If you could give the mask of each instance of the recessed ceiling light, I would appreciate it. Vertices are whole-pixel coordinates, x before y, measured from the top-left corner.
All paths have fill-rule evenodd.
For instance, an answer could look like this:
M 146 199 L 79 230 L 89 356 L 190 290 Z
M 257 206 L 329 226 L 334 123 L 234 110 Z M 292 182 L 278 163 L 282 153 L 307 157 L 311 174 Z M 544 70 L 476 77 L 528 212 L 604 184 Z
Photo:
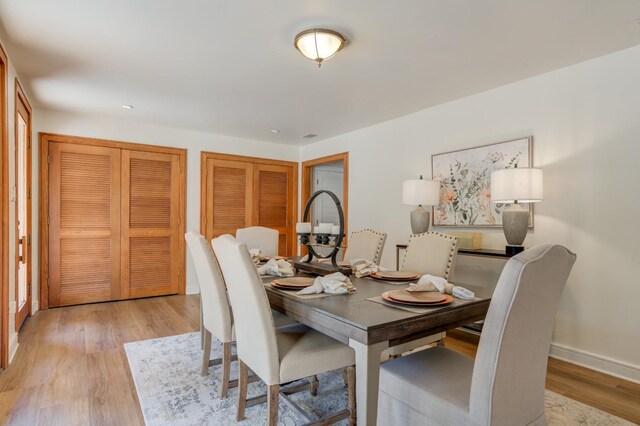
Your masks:
M 271 129 L 270 132 L 274 134 L 276 134 L 280 132 L 278 129 Z
M 308 133 L 302 136 L 302 137 L 306 139 L 310 139 L 316 137 L 317 135 L 312 133 Z
M 131 105 L 122 105 L 122 108 L 130 110 L 135 108 Z

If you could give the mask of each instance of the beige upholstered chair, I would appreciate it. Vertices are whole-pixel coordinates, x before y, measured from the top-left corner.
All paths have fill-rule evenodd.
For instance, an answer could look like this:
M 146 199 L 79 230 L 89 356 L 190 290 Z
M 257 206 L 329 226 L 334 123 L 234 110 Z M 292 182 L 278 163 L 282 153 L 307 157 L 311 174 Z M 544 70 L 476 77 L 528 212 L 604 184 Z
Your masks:
M 211 361 L 211 365 L 222 364 L 221 397 L 226 399 L 230 380 L 231 348 L 233 337 L 232 329 L 233 321 L 227 298 L 224 279 L 222 275 L 217 261 L 214 256 L 210 245 L 203 236 L 195 231 L 189 231 L 184 235 L 194 263 L 200 286 L 201 310 L 201 329 L 203 333 L 203 343 L 202 375 L 207 375 L 210 364 L 210 356 L 212 335 L 223 344 L 222 359 Z
M 336 420 L 349 417 L 353 424 L 355 418 L 354 369 L 355 355 L 353 349 L 325 335 L 304 326 L 292 327 L 276 330 L 270 311 L 270 305 L 263 285 L 245 245 L 229 235 L 224 235 L 213 240 L 213 248 L 227 281 L 227 286 L 230 302 L 234 313 L 239 365 L 239 379 L 237 417 L 238 421 L 243 420 L 247 393 L 247 374 L 249 368 L 268 385 L 268 425 L 276 425 L 278 416 L 278 404 L 280 385 L 324 372 L 347 367 L 347 374 L 349 381 L 349 409 L 341 412 L 339 418 L 331 417 Z M 283 392 L 282 396 L 285 402 L 292 403 Z
M 237 229 L 236 234 L 236 238 L 247 246 L 248 249 L 260 249 L 264 256 L 278 256 L 279 234 L 277 230 L 276 230 L 260 226 L 253 226 L 251 227 Z
M 428 274 L 441 277 L 448 279 L 454 267 L 458 249 L 457 238 L 437 232 L 428 232 L 421 234 L 417 234 L 411 235 L 404 257 L 400 266 L 400 270 L 414 272 L 421 274 L 421 275 Z
M 436 232 L 429 232 L 421 234 L 415 234 L 411 236 L 401 265 L 400 270 L 415 272 L 422 275 L 427 274 L 441 277 L 448 280 L 454 266 L 458 248 L 457 238 Z M 442 341 L 446 334 L 443 332 L 390 348 L 385 353 L 394 357 L 410 350 L 436 342 Z
M 202 362 L 202 375 L 208 375 L 208 368 L 213 365 L 222 365 L 221 397 L 226 398 L 229 387 L 237 387 L 237 380 L 230 380 L 230 366 L 235 357 L 231 355 L 231 348 L 235 338 L 233 331 L 233 319 L 228 300 L 224 277 L 221 272 L 218 262 L 213 253 L 211 246 L 202 235 L 192 229 L 185 234 L 187 245 L 193 259 L 200 287 L 200 301 L 201 329 L 203 355 Z M 223 343 L 222 358 L 210 360 L 212 336 Z M 277 312 L 272 312 L 277 327 L 286 326 L 297 323 L 293 320 Z
M 379 424 L 423 425 L 428 424 L 456 425 L 545 425 L 544 394 L 548 354 L 557 307 L 576 255 L 560 245 L 540 245 L 520 253 L 507 262 L 495 290 L 484 325 L 475 361 L 454 351 L 440 347 L 412 354 L 387 363 L 381 368 L 378 416 Z
M 381 233 L 371 229 L 364 229 L 362 230 L 351 233 L 348 241 L 348 245 L 344 257 L 344 261 L 348 262 L 353 259 L 367 259 L 379 265 L 384 247 L 387 235 L 386 233 Z

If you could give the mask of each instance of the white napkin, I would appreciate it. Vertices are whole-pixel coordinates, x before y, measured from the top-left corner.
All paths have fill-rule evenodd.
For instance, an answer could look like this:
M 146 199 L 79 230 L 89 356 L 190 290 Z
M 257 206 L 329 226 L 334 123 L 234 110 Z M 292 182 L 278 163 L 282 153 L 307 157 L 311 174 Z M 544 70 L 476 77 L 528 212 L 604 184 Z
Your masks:
M 417 283 L 413 283 L 405 290 L 412 292 L 430 291 L 450 294 L 457 298 L 464 300 L 474 300 L 475 296 L 475 293 L 465 288 L 448 283 L 445 278 L 429 275 L 423 275 Z
M 428 291 L 444 293 L 446 287 L 448 283 L 446 279 L 431 275 L 428 274 L 421 276 L 417 283 L 412 283 L 406 291 L 415 292 Z
M 348 278 L 340 272 L 336 272 L 322 277 L 320 276 L 316 277 L 312 286 L 300 290 L 297 294 L 301 295 L 310 294 L 318 294 L 322 292 L 332 294 L 346 294 L 357 291 Z
M 251 256 L 254 263 L 258 263 L 260 262 L 260 258 L 263 256 L 261 250 L 258 248 L 252 248 L 254 249 L 249 249 L 249 252 Z
M 369 260 L 362 258 L 352 259 L 351 258 L 350 262 L 353 272 L 357 278 L 368 276 L 374 273 L 378 272 L 379 267 L 373 262 Z
M 293 269 L 290 263 L 285 260 L 277 260 L 272 258 L 264 265 L 257 268 L 260 275 L 269 275 L 282 277 L 293 276 L 294 274 Z

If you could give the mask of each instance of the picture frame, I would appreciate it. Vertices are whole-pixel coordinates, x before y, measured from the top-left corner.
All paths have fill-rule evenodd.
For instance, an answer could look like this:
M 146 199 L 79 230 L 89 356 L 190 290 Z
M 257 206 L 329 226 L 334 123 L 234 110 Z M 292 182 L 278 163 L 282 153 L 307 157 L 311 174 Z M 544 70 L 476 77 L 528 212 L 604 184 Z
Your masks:
M 502 211 L 506 204 L 491 204 L 491 171 L 515 167 L 532 167 L 533 149 L 533 135 L 520 138 L 475 147 L 431 155 L 432 179 L 441 181 L 440 204 L 432 208 L 432 226 L 473 228 L 480 227 L 502 227 Z M 522 203 L 523 207 L 530 210 L 529 228 L 533 228 L 533 204 Z

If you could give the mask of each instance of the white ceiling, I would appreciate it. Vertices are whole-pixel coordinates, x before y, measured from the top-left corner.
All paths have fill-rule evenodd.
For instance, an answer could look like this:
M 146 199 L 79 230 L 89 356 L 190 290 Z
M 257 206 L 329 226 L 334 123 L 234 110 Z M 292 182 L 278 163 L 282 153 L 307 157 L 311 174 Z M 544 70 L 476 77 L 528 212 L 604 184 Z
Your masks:
M 160 125 L 268 141 L 301 144 L 305 133 L 317 133 L 316 141 L 588 59 L 640 44 L 640 1 L 636 0 L 323 0 L 181 0 L 0 0 L 0 27 L 4 41 L 35 106 L 49 109 L 107 115 Z M 320 68 L 293 49 L 293 38 L 299 31 L 316 26 L 342 31 L 349 44 Z M 134 104 L 135 110 L 122 110 L 122 104 Z

